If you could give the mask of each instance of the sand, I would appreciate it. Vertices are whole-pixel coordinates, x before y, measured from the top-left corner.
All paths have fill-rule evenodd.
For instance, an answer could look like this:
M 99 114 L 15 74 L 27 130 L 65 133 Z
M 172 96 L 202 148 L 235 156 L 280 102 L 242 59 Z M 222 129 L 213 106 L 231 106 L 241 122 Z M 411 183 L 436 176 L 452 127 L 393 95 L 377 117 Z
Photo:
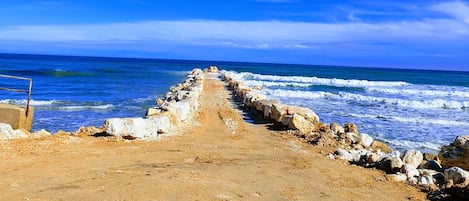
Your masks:
M 297 139 L 284 131 L 269 130 L 269 125 L 246 122 L 242 112 L 230 101 L 231 97 L 224 84 L 218 80 L 206 80 L 201 100 L 201 109 L 197 119 L 177 135 L 164 137 L 161 141 L 128 141 L 111 137 L 102 137 L 58 135 L 37 139 L 21 139 L 0 142 L 0 200 L 7 200 L 425 200 L 425 194 L 406 184 L 388 181 L 384 173 L 380 171 L 351 166 L 342 161 L 326 159 L 325 154 L 330 148 L 312 146 Z

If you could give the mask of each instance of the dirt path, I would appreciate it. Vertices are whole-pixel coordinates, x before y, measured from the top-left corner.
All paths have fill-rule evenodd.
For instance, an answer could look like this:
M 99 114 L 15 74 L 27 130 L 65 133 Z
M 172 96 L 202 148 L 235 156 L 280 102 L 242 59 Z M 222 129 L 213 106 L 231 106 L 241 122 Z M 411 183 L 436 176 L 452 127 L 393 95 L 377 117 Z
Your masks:
M 206 80 L 201 105 L 202 109 L 197 122 L 182 135 L 169 137 L 159 142 L 119 141 L 113 138 L 98 138 L 83 136 L 56 135 L 43 139 L 30 139 L 6 141 L 0 142 L 0 200 L 423 200 L 425 195 L 412 187 L 399 183 L 388 182 L 382 172 L 345 165 L 343 162 L 326 159 L 321 149 L 301 142 L 285 132 L 271 131 L 261 124 L 245 123 L 241 111 L 233 109 L 228 90 L 224 90 L 224 84 L 217 80 Z

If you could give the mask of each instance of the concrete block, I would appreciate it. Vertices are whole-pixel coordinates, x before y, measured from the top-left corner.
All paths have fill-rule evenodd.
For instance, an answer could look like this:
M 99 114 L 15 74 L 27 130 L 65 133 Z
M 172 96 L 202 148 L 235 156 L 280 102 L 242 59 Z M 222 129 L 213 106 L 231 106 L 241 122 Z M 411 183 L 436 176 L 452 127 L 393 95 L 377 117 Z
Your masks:
M 11 125 L 13 129 L 20 129 L 31 130 L 34 111 L 34 107 L 29 107 L 28 117 L 27 115 L 26 117 L 26 108 L 24 107 L 14 105 L 6 104 L 0 104 L 0 122 L 3 123 L 9 124 Z

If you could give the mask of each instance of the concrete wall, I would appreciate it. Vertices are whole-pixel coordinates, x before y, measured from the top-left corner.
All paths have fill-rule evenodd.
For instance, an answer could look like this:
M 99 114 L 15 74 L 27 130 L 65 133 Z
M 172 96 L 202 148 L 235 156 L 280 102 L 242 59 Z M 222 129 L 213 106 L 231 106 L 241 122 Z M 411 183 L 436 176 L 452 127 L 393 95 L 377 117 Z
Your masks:
M 6 104 L 0 104 L 0 122 L 3 123 L 9 124 L 11 125 L 13 129 L 20 129 L 31 130 L 33 117 L 34 109 L 35 108 L 31 107 L 30 106 L 28 116 L 26 116 L 26 109 L 27 108 L 14 105 Z

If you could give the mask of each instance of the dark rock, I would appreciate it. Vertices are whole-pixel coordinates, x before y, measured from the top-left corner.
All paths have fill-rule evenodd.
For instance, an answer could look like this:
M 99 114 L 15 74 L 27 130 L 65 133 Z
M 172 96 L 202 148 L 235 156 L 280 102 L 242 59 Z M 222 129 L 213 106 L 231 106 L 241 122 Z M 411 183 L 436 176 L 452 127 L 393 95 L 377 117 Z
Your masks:
M 352 123 L 348 123 L 344 124 L 344 130 L 346 133 L 349 132 L 353 133 L 358 134 L 358 129 L 356 125 Z

